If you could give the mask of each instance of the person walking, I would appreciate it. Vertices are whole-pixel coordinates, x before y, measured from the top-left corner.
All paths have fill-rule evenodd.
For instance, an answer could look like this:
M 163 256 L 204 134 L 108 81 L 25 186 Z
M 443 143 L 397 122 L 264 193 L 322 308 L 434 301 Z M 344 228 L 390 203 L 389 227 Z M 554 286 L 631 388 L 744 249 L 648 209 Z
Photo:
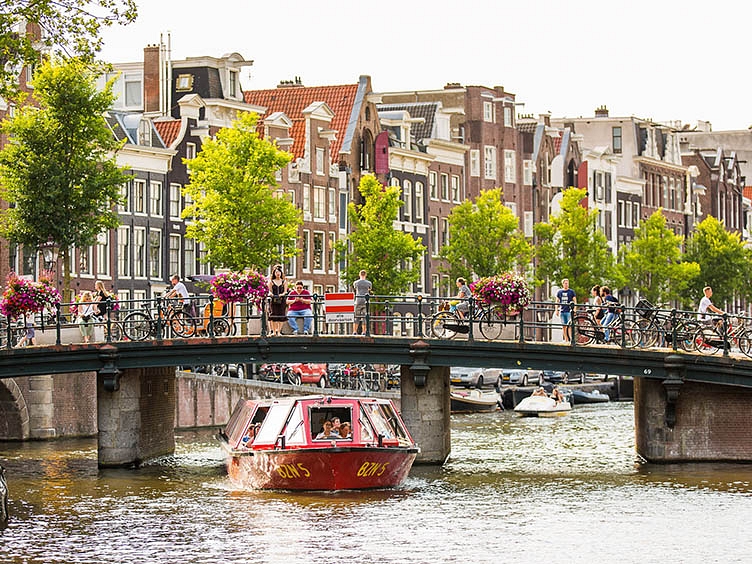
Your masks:
M 84 343 L 89 343 L 94 331 L 94 317 L 96 313 L 96 308 L 93 302 L 92 294 L 88 291 L 83 291 L 81 302 L 80 302 L 77 307 L 78 322 L 81 335 L 82 335 Z
M 287 307 L 285 297 L 287 293 L 287 281 L 283 269 L 281 265 L 275 265 L 272 270 L 269 286 L 271 297 L 271 302 L 269 314 L 270 334 L 273 336 L 280 336 L 283 324 L 287 320 L 286 311 Z
M 616 317 L 618 302 L 617 298 L 612 295 L 611 289 L 607 286 L 603 286 L 601 289 L 602 304 L 601 308 L 605 309 L 605 315 L 601 322 L 602 327 L 604 327 L 604 339 L 608 344 L 610 337 L 610 325 L 612 324 Z
M 288 293 L 287 302 L 288 309 L 287 316 L 288 324 L 293 330 L 294 335 L 300 334 L 300 327 L 297 318 L 303 317 L 303 333 L 307 335 L 310 334 L 313 315 L 311 307 L 312 300 L 311 295 L 307 289 L 305 289 L 302 281 L 297 281 L 295 288 Z
M 357 322 L 354 335 L 365 334 L 366 330 L 365 320 L 368 306 L 367 298 L 372 292 L 372 283 L 366 277 L 368 273 L 364 270 L 359 271 L 359 279 L 354 282 L 353 286 L 355 294 L 355 315 Z
M 556 313 L 560 315 L 563 333 L 563 341 L 568 343 L 571 339 L 572 307 L 576 302 L 576 293 L 569 286 L 569 279 L 562 279 L 562 287 L 557 293 L 557 302 Z

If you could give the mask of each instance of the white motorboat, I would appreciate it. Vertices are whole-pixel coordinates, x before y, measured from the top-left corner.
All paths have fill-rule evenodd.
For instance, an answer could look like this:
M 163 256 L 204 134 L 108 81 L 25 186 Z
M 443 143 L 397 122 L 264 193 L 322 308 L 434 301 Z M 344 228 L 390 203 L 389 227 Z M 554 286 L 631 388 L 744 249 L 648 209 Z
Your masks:
M 487 392 L 476 389 L 464 390 L 455 390 L 450 390 L 451 408 L 452 413 L 484 412 L 493 411 L 500 409 L 501 403 L 501 399 L 498 393 L 494 392 Z
M 549 397 L 540 395 L 532 395 L 523 399 L 513 410 L 523 416 L 539 416 L 539 417 L 564 415 L 572 409 L 570 401 L 563 401 L 557 402 L 553 399 Z

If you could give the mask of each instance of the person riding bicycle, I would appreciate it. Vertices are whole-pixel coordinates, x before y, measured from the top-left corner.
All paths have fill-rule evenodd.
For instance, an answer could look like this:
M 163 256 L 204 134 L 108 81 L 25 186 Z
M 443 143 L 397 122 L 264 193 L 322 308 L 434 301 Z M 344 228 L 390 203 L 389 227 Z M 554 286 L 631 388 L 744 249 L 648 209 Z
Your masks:
M 704 295 L 700 302 L 698 310 L 700 321 L 706 324 L 711 324 L 714 318 L 714 316 L 708 314 L 708 310 L 719 315 L 723 315 L 725 313 L 712 303 L 711 298 L 713 294 L 712 287 L 707 285 L 703 290 Z
M 174 287 L 163 296 L 167 299 L 176 298 L 179 305 L 188 315 L 193 316 L 192 311 L 192 304 L 189 300 L 189 293 L 184 283 L 180 279 L 179 275 L 175 274 L 171 277 L 171 282 Z
M 469 310 L 469 300 L 472 296 L 472 293 L 467 284 L 464 278 L 461 277 L 456 279 L 456 283 L 458 290 L 458 294 L 454 297 L 457 299 L 450 301 L 450 311 L 455 312 L 459 318 L 464 319 Z

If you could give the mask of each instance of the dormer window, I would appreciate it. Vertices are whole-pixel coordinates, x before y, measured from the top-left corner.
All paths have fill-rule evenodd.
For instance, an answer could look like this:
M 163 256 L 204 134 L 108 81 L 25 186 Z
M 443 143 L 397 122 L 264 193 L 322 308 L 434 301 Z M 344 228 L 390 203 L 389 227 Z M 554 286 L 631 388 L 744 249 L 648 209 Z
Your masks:
M 151 122 L 147 119 L 141 119 L 139 123 L 138 134 L 138 144 L 144 146 L 151 146 Z
M 229 76 L 228 93 L 229 97 L 236 97 L 238 90 L 238 71 L 230 71 Z
M 188 91 L 192 90 L 194 77 L 190 74 L 179 74 L 176 80 L 176 91 L 181 92 Z

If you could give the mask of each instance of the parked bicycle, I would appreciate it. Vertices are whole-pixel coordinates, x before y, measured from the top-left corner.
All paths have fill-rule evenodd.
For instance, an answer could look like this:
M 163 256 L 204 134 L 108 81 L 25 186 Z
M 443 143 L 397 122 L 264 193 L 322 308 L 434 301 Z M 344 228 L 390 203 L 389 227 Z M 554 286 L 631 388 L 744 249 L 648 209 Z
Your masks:
M 170 299 L 157 302 L 156 314 L 150 307 L 148 302 L 142 303 L 142 309 L 130 312 L 122 321 L 123 332 L 128 339 L 136 341 L 141 341 L 151 337 L 156 337 L 159 329 L 168 336 L 187 337 L 194 336 L 197 332 L 197 321 L 175 300 Z M 229 323 L 225 318 L 220 317 L 213 320 L 214 335 L 223 335 L 228 334 L 230 330 Z
M 284 364 L 271 363 L 262 365 L 258 372 L 259 379 L 295 385 L 300 385 L 301 381 L 299 375 L 294 372 L 290 367 Z
M 444 301 L 439 305 L 439 310 L 428 319 L 426 333 L 440 339 L 452 339 L 459 333 L 469 333 L 471 323 L 477 322 L 480 333 L 486 340 L 495 340 L 499 338 L 506 324 L 510 323 L 506 309 L 501 306 L 489 306 L 476 304 L 476 309 L 470 308 L 470 312 L 463 316 L 456 310 L 451 310 L 448 301 Z
M 700 322 L 690 314 L 673 312 L 653 306 L 648 300 L 642 299 L 635 305 L 635 310 L 639 316 L 637 321 L 641 331 L 641 340 L 638 346 L 648 348 L 658 345 L 662 347 L 673 345 L 673 340 L 675 335 L 677 347 L 689 352 L 695 350 L 694 335 L 701 326 Z
M 641 338 L 641 332 L 638 323 L 626 317 L 621 306 L 616 305 L 616 314 L 608 326 L 602 326 L 595 317 L 593 312 L 583 308 L 577 309 L 573 322 L 575 326 L 576 344 L 580 345 L 599 344 L 614 344 L 628 348 L 633 348 L 639 345 Z
M 721 350 L 731 350 L 734 346 L 745 355 L 752 357 L 752 332 L 746 325 L 742 315 L 723 318 L 717 318 L 711 324 L 701 326 L 694 335 L 694 344 L 697 351 L 704 354 L 714 354 Z

